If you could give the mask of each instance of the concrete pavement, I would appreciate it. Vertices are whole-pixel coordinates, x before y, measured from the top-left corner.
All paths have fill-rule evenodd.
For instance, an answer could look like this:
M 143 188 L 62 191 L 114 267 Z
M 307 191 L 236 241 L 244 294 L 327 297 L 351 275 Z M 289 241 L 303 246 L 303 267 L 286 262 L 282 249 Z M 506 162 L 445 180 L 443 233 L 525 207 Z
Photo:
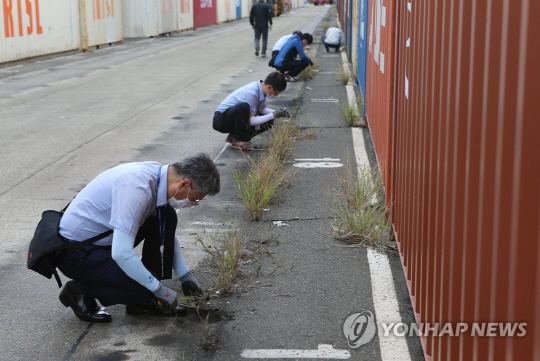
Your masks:
M 231 91 L 251 81 L 264 78 L 272 69 L 266 66 L 268 59 L 254 58 L 251 31 L 246 20 L 207 28 L 166 38 L 140 40 L 102 51 L 52 59 L 42 63 L 33 62 L 0 70 L 0 122 L 2 130 L 0 154 L 4 160 L 0 177 L 0 235 L 2 275 L 0 285 L 0 360 L 240 360 L 244 350 L 269 349 L 315 350 L 322 344 L 349 351 L 352 359 L 381 360 L 377 338 L 357 349 L 349 348 L 342 332 L 342 324 L 350 313 L 374 309 L 365 248 L 339 248 L 328 234 L 332 218 L 329 196 L 335 184 L 335 169 L 294 167 L 295 159 L 336 158 L 343 163 L 354 158 L 350 131 L 341 118 L 337 105 L 316 101 L 332 97 L 343 104 L 347 101 L 346 91 L 338 79 L 339 56 L 328 54 L 318 45 L 323 20 L 335 24 L 335 15 L 328 17 L 328 7 L 310 7 L 276 19 L 269 41 L 269 47 L 281 36 L 296 29 L 316 33 L 312 50 L 318 52 L 321 72 L 312 81 L 291 83 L 282 95 L 268 101 L 271 107 L 293 109 L 299 103 L 298 121 L 313 137 L 297 141 L 288 169 L 295 172 L 292 186 L 281 191 L 279 199 L 259 225 L 249 221 L 235 193 L 230 169 L 246 166 L 246 154 L 223 148 L 225 135 L 212 131 L 211 119 L 216 106 Z M 109 307 L 114 323 L 104 325 L 83 323 L 58 302 L 56 284 L 26 270 L 26 249 L 41 212 L 50 208 L 61 209 L 86 183 L 103 170 L 126 161 L 156 160 L 167 164 L 199 150 L 214 156 L 222 174 L 222 192 L 197 207 L 181 212 L 177 234 L 183 243 L 186 259 L 206 289 L 212 288 L 213 270 L 196 244 L 196 236 L 208 240 L 211 234 L 238 226 L 262 255 L 259 264 L 246 262 L 238 279 L 237 295 L 229 298 L 212 298 L 210 307 L 215 309 L 212 320 L 217 348 L 207 352 L 199 346 L 205 331 L 195 314 L 176 320 L 153 317 L 127 317 L 122 306 Z M 411 310 L 398 256 L 390 256 L 403 322 L 412 322 Z M 418 339 L 410 338 L 408 342 L 412 360 L 422 359 Z M 272 221 L 282 220 L 287 226 L 277 227 Z M 169 281 L 170 286 L 179 287 L 178 281 Z

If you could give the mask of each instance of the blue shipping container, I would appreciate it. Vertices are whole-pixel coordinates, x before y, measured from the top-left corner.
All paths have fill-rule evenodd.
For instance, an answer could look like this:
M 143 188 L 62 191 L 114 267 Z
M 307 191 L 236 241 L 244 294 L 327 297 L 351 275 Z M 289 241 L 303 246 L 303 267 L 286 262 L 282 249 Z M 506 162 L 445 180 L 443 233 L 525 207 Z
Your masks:
M 359 18 L 358 41 L 358 67 L 357 71 L 358 77 L 358 81 L 361 93 L 363 105 L 363 117 L 365 117 L 365 113 L 366 111 L 365 107 L 366 87 L 366 71 L 367 49 L 367 34 L 368 12 L 368 0 L 360 0 L 359 5 Z

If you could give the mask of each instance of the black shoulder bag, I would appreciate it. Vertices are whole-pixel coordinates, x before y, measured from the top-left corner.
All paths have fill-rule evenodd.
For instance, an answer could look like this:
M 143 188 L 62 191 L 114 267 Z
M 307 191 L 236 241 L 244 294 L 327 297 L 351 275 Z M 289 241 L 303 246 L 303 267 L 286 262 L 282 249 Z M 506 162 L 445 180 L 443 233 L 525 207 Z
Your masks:
M 28 250 L 27 267 L 32 270 L 50 279 L 54 275 L 59 287 L 63 287 L 60 278 L 56 270 L 58 264 L 58 260 L 64 250 L 73 250 L 93 243 L 111 234 L 113 230 L 106 231 L 87 240 L 79 242 L 70 245 L 64 238 L 59 235 L 59 225 L 62 217 L 69 204 L 62 211 L 48 210 L 43 212 L 42 217 L 36 229 Z

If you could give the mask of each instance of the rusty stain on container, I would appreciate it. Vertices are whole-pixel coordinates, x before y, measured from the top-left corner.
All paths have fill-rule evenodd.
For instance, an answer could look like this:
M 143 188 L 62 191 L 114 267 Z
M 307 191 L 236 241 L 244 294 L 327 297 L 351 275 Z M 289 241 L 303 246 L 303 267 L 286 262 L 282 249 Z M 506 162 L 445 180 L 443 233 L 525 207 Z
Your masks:
M 219 23 L 231 21 L 237 19 L 236 12 L 236 0 L 221 0 L 217 2 L 217 20 Z

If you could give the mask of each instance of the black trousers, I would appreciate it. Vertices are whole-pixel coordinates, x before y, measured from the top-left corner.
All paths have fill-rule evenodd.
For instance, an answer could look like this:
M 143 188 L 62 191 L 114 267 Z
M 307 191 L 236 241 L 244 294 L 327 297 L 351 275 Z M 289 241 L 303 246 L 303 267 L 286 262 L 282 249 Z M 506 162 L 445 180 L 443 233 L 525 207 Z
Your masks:
M 277 69 L 283 73 L 284 73 L 288 71 L 288 75 L 292 77 L 294 77 L 301 73 L 310 63 L 306 60 L 301 59 L 299 60 L 284 61 L 281 67 L 276 67 L 276 70 Z
M 326 51 L 329 52 L 329 48 L 333 48 L 338 52 L 341 45 L 340 43 L 336 44 L 332 44 L 326 43 L 326 35 L 322 35 L 322 42 L 325 47 Z
M 255 127 L 249 125 L 250 111 L 249 103 L 243 102 L 237 104 L 221 113 L 222 112 L 215 112 L 213 120 L 213 126 L 214 130 L 224 133 L 229 133 L 231 137 L 238 141 L 250 141 L 255 136 L 273 127 L 274 119 L 261 125 L 259 130 L 256 130 Z
M 260 47 L 260 41 L 262 35 L 262 45 L 261 54 L 266 54 L 268 35 L 268 28 L 264 28 L 256 26 L 255 27 L 254 32 L 254 36 L 255 48 L 258 52 Z
M 148 304 L 153 296 L 152 292 L 128 276 L 124 272 L 112 258 L 110 246 L 89 245 L 72 251 L 67 251 L 61 258 L 58 267 L 65 276 L 73 280 L 69 285 L 76 294 L 84 294 L 98 299 L 103 306 L 118 304 L 133 305 L 131 304 L 141 305 Z M 147 219 L 140 228 L 135 239 L 135 247 L 144 240 L 142 261 L 146 268 L 159 280 L 172 278 L 172 270 L 174 254 L 174 238 L 177 222 L 177 216 L 173 208 L 168 205 L 160 209 L 165 220 L 165 237 L 163 263 L 162 262 L 160 248 L 161 244 L 158 217 L 152 216 Z

